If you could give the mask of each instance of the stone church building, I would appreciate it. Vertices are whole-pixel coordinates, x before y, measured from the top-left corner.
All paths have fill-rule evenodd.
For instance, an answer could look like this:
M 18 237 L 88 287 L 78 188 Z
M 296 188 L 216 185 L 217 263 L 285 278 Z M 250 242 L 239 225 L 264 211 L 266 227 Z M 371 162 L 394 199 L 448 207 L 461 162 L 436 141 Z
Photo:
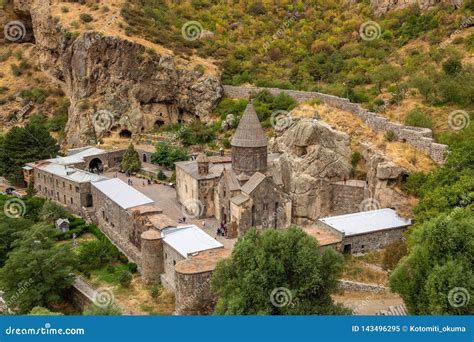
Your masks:
M 278 159 L 278 155 L 268 153 L 267 146 L 268 142 L 253 105 L 249 103 L 241 119 L 231 143 L 232 149 L 231 161 L 225 157 L 207 157 L 201 154 L 195 161 L 176 162 L 176 181 L 178 201 L 184 206 L 198 202 L 202 206 L 201 217 L 216 217 L 220 222 L 224 221 L 230 229 L 229 234 L 234 236 L 244 233 L 252 227 L 263 228 L 287 228 L 291 223 L 291 201 L 289 197 L 283 190 L 283 184 L 281 176 L 273 164 Z

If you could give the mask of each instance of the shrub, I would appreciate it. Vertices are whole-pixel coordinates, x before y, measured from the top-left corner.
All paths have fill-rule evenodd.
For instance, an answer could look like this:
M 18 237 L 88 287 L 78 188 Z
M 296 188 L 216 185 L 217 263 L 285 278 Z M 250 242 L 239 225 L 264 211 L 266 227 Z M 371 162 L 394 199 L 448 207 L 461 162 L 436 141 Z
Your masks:
M 83 311 L 83 315 L 92 316 L 114 316 L 121 315 L 122 311 L 119 306 L 118 306 L 114 303 L 111 304 L 105 307 L 93 305 L 89 306 L 88 308 Z
M 165 181 L 167 178 L 163 171 L 161 170 L 160 170 L 157 175 L 157 178 L 162 181 Z
M 126 288 L 130 287 L 131 283 L 133 279 L 133 276 L 131 272 L 129 271 L 125 271 L 120 278 L 120 284 L 121 286 Z
M 462 67 L 461 61 L 457 58 L 452 57 L 445 61 L 442 65 L 443 70 L 446 74 L 450 75 L 454 75 L 462 71 L 463 68 Z
M 162 288 L 161 284 L 156 284 L 152 285 L 149 291 L 150 292 L 150 296 L 155 299 L 159 296 L 162 289 Z
M 410 173 L 406 182 L 403 186 L 403 190 L 410 194 L 418 196 L 420 195 L 419 192 L 422 186 L 426 181 L 427 180 L 427 176 L 422 172 L 412 172 L 414 173 Z
M 187 126 L 180 132 L 179 137 L 183 144 L 186 146 L 207 144 L 215 139 L 215 134 L 212 129 L 204 124 L 200 121 L 194 121 L 188 126 Z
M 419 110 L 418 109 L 414 109 L 409 112 L 405 115 L 405 124 L 409 126 L 420 127 L 430 128 L 431 129 L 433 125 L 431 118 Z
M 383 256 L 382 266 L 384 270 L 393 270 L 403 256 L 407 255 L 408 251 L 405 242 L 400 240 L 392 243 L 386 247 Z
M 80 20 L 84 23 L 88 23 L 93 21 L 93 17 L 89 14 L 85 13 L 81 13 L 83 14 L 80 14 Z
M 20 92 L 20 97 L 26 100 L 35 102 L 36 103 L 41 104 L 45 101 L 49 94 L 49 90 L 42 88 L 33 88 L 25 90 L 24 90 Z
M 388 131 L 386 131 L 384 135 L 385 140 L 386 140 L 390 142 L 395 141 L 397 138 L 396 133 L 394 131 L 390 130 Z
M 151 159 L 152 163 L 156 164 L 161 165 L 169 169 L 174 169 L 175 167 L 174 163 L 178 161 L 184 161 L 189 159 L 189 157 L 186 150 L 184 149 L 167 144 L 162 144 L 157 146 L 156 152 L 152 155 Z
M 130 262 L 127 264 L 127 268 L 131 273 L 135 273 L 137 272 L 138 268 L 137 264 L 133 263 L 134 262 Z
M 65 13 L 69 12 L 69 8 L 66 6 L 62 6 L 61 9 L 62 12 Z
M 357 151 L 356 151 L 352 153 L 351 162 L 352 167 L 355 168 L 361 159 L 362 157 L 361 153 Z

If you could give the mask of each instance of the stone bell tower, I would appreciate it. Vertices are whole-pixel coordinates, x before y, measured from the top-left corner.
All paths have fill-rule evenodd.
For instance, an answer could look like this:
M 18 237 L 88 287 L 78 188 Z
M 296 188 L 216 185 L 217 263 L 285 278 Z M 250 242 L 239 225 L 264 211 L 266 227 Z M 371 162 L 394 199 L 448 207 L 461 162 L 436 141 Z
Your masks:
M 256 172 L 266 173 L 267 167 L 267 139 L 264 132 L 252 103 L 248 103 L 231 142 L 232 150 L 232 168 L 237 175 L 240 181 L 247 179 Z

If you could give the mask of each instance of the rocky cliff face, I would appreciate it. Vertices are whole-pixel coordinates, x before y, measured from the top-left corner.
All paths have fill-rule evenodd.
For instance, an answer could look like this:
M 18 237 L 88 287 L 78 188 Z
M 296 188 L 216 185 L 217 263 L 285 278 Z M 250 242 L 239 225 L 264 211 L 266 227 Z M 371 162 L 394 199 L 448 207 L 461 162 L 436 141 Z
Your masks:
M 15 12 L 30 15 L 41 68 L 60 84 L 70 99 L 69 119 L 66 129 L 67 145 L 76 146 L 93 143 L 113 131 L 126 131 L 133 134 L 152 129 L 154 123 L 185 121 L 195 117 L 206 117 L 222 95 L 222 87 L 218 77 L 187 69 L 179 65 L 174 56 L 156 53 L 139 44 L 115 37 L 105 36 L 99 33 L 90 31 L 83 32 L 76 36 L 63 29 L 58 21 L 51 17 L 49 0 L 33 0 L 29 1 L 15 1 Z
M 349 178 L 351 169 L 350 161 L 351 153 L 349 135 L 334 130 L 324 122 L 313 119 L 301 119 L 294 121 L 290 127 L 270 142 L 270 149 L 274 152 L 281 153 L 280 166 L 286 192 L 290 194 L 292 200 L 294 223 L 303 224 L 314 222 L 318 218 L 330 214 L 330 198 L 331 182 Z
M 305 118 L 293 120 L 293 124 L 270 141 L 270 150 L 281 154 L 278 166 L 282 175 L 285 189 L 292 199 L 293 215 L 293 223 L 300 224 L 311 224 L 321 217 L 330 216 L 339 211 L 333 207 L 333 187 L 336 181 L 341 188 L 344 179 L 349 180 L 352 175 L 350 137 L 345 133 L 335 130 L 324 122 L 316 119 Z M 411 212 L 407 197 L 399 190 L 399 186 L 407 172 L 402 168 L 396 165 L 373 147 L 368 144 L 364 146 L 363 154 L 368 170 L 366 180 L 367 184 L 363 190 L 364 200 L 359 203 L 353 203 L 350 207 L 362 210 L 371 210 L 389 207 L 394 208 L 407 215 Z
M 418 5 L 423 11 L 437 5 L 444 5 L 451 6 L 455 8 L 460 8 L 465 0 L 371 0 L 371 5 L 374 9 L 375 13 L 379 15 L 383 14 L 392 10 L 397 10 L 405 8 L 414 5 Z

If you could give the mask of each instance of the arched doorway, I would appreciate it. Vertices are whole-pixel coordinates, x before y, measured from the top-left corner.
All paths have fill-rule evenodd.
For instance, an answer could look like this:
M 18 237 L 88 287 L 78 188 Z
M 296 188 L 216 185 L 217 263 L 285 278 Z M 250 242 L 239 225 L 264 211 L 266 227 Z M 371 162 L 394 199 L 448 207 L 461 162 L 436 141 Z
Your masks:
M 129 130 L 125 129 L 121 131 L 120 130 L 119 136 L 122 138 L 130 139 L 132 138 L 132 134 Z
M 103 171 L 103 162 L 98 158 L 94 158 L 90 161 L 89 166 L 89 171 L 95 173 L 102 173 Z

